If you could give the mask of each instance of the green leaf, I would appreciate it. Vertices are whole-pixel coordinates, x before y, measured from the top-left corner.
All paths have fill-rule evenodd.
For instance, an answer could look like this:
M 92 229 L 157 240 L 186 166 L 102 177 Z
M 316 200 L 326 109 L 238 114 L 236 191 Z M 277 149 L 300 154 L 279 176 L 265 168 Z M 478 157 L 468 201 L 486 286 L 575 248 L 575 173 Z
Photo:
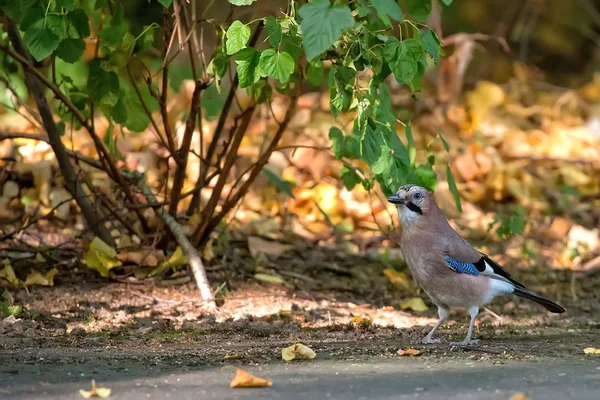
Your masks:
M 442 0 L 442 1 L 446 6 L 450 6 L 452 4 L 453 0 Z
M 291 187 L 289 183 L 265 167 L 262 171 L 266 176 L 269 182 L 276 186 L 280 190 L 285 193 L 292 198 L 295 199 L 294 195 L 293 195 Z
M 335 127 L 331 127 L 329 133 L 329 138 L 332 142 L 332 149 L 334 153 L 336 159 L 341 159 L 343 155 L 344 145 L 344 134 L 339 128 Z
M 263 73 L 263 76 L 271 77 L 278 80 L 283 83 L 287 82 L 290 76 L 294 71 L 295 65 L 294 59 L 286 52 L 278 52 L 273 49 L 267 49 L 260 54 L 259 65 Z
M 250 46 L 239 51 L 235 58 L 235 62 L 237 65 L 237 70 L 240 88 L 244 88 L 248 87 L 259 80 L 261 76 L 261 71 L 259 67 L 260 52 Z
M 266 103 L 270 101 L 272 97 L 272 88 L 266 80 L 260 80 L 255 83 L 248 88 L 248 93 L 254 100 L 257 104 L 261 104 Z
M 145 26 L 141 34 L 137 37 L 135 48 L 135 52 L 143 52 L 148 50 L 151 48 L 154 41 L 154 35 L 155 25 L 148 25 L 150 26 Z
M 348 191 L 352 190 L 357 184 L 362 182 L 362 180 L 354 168 L 351 168 L 345 165 L 341 169 L 341 179 L 345 187 Z
M 90 95 L 97 104 L 110 106 L 114 106 L 117 102 L 119 98 L 119 78 L 115 72 L 108 72 L 102 69 L 100 59 L 96 58 L 90 64 L 88 80 L 88 88 Z
M 441 41 L 433 29 L 431 29 L 425 33 L 419 31 L 420 40 L 424 50 L 426 52 L 430 55 L 436 64 L 438 63 L 440 55 L 445 55 L 441 47 L 442 43 Z
M 317 57 L 335 43 L 344 31 L 353 27 L 355 23 L 348 5 L 331 5 L 329 0 L 315 0 L 311 2 L 303 5 L 299 8 L 299 14 L 302 18 L 301 27 L 306 54 L 309 61 Z
M 242 23 L 238 20 L 235 20 L 230 26 L 227 31 L 226 36 L 227 39 L 226 44 L 226 51 L 227 55 L 231 55 L 236 53 L 246 46 L 251 34 L 250 28 Z
M 310 63 L 306 71 L 306 76 L 308 80 L 312 85 L 316 86 L 320 86 L 322 82 L 324 73 L 323 65 L 321 61 L 317 60 Z
M 298 60 L 302 53 L 302 38 L 295 34 L 287 34 L 283 36 L 280 46 L 280 51 L 284 51 L 290 54 L 294 60 Z
M 360 158 L 360 144 L 358 140 L 355 136 L 345 136 L 344 141 L 343 156 L 349 158 L 356 158 L 356 159 Z
M 356 75 L 356 71 L 348 67 L 340 66 L 331 70 L 329 78 L 330 94 L 330 106 L 332 114 L 337 117 L 340 112 L 347 111 L 351 103 L 353 95 L 353 87 L 354 79 Z
M 394 158 L 391 150 L 386 144 L 380 146 L 380 155 L 376 162 L 371 166 L 373 173 L 377 174 L 381 174 L 391 169 L 394 162 Z
M 375 122 L 371 119 L 369 119 L 360 137 L 360 153 L 364 162 L 371 167 L 378 161 L 382 154 L 382 147 L 386 145 L 380 132 L 377 131 Z M 355 131 L 357 128 L 357 124 L 355 120 Z
M 24 15 L 20 25 L 19 24 L 19 29 L 24 32 L 25 32 L 32 26 L 37 22 L 45 18 L 45 14 L 43 10 L 36 7 L 28 9 Z
M 390 38 L 385 44 L 384 55 L 398 83 L 405 84 L 410 84 L 418 72 L 418 63 L 423 55 L 423 51 L 421 45 L 416 39 L 410 38 L 401 42 L 394 38 Z
M 170 7 L 173 1 L 174 0 L 158 0 L 161 5 L 163 5 L 163 7 L 168 8 Z
M 229 2 L 230 3 L 237 6 L 246 6 L 250 5 L 256 1 L 258 0 L 228 0 Z
M 403 15 L 401 10 L 396 0 L 371 0 L 372 4 L 376 10 L 379 16 L 384 22 L 386 25 L 391 26 L 390 17 L 397 21 L 403 21 Z
M 419 180 L 420 185 L 431 191 L 434 191 L 437 183 L 437 178 L 436 174 L 430 166 L 424 165 L 420 165 L 415 171 L 417 176 Z
M 24 42 L 31 54 L 37 61 L 41 61 L 52 54 L 59 44 L 59 39 L 45 24 L 45 19 L 40 19 L 28 28 L 23 37 Z
M 450 147 L 448 143 L 444 137 L 442 136 L 441 132 L 440 132 L 436 130 L 438 136 L 442 142 L 443 145 L 447 153 L 448 152 L 450 151 Z
M 84 52 L 85 48 L 85 42 L 80 38 L 66 38 L 60 42 L 58 47 L 55 52 L 55 55 L 60 58 L 69 63 L 74 63 L 78 61 L 82 56 Z
M 102 29 L 98 34 L 98 35 L 102 42 L 101 43 L 105 42 L 115 46 L 119 45 L 128 32 L 129 28 L 127 22 L 123 20 L 123 11 L 122 7 L 119 7 L 111 19 L 110 24 Z
M 148 127 L 150 120 L 145 110 L 135 89 L 130 83 L 120 80 L 120 91 L 118 101 L 111 109 L 111 115 L 116 123 L 122 124 L 128 129 L 134 132 L 142 132 Z M 150 93 L 146 85 L 137 87 L 141 97 L 145 105 L 151 112 L 158 109 L 158 102 Z
M 449 189 L 452 194 L 454 198 L 456 207 L 459 212 L 462 212 L 461 200 L 456 183 L 455 179 L 451 171 L 451 169 L 449 165 L 447 165 L 446 172 L 447 179 L 449 187 Z
M 67 19 L 73 26 L 81 38 L 86 38 L 90 36 L 89 17 L 83 9 L 77 9 L 70 11 L 67 15 Z
M 45 18 L 45 24 L 48 29 L 58 37 L 61 38 L 65 36 L 66 32 L 66 25 L 64 16 L 56 13 L 48 13 Z
M 73 10 L 75 6 L 75 1 L 73 0 L 56 0 L 56 7 L 59 8 L 63 8 L 68 11 Z
M 281 43 L 282 39 L 282 34 L 283 36 L 281 25 L 280 26 L 274 16 L 267 16 L 266 26 L 269 37 L 269 42 L 272 47 L 277 47 Z
M 431 0 L 407 0 L 407 10 L 411 17 L 416 20 L 420 22 L 425 22 L 431 12 L 432 8 Z

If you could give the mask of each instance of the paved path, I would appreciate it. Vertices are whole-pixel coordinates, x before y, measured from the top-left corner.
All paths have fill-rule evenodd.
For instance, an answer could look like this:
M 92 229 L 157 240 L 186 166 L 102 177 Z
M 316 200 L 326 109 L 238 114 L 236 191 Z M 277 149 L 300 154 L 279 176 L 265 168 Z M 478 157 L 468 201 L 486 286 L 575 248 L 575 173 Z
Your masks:
M 198 400 L 251 399 L 365 399 L 458 399 L 506 400 L 516 392 L 523 392 L 535 400 L 600 399 L 600 357 L 537 358 L 530 360 L 504 360 L 498 365 L 492 359 L 481 360 L 472 355 L 446 360 L 431 360 L 426 357 L 410 358 L 394 358 L 372 357 L 358 361 L 317 360 L 286 363 L 274 361 L 266 364 L 244 365 L 244 369 L 273 381 L 273 387 L 265 389 L 230 389 L 228 385 L 233 373 L 233 368 L 203 367 L 181 348 L 180 361 L 175 348 L 168 359 L 139 357 L 124 350 L 117 359 L 102 356 L 103 349 L 72 349 L 56 352 L 47 358 L 41 350 L 36 359 L 26 358 L 21 362 L 12 357 L 4 358 L 0 352 L 0 400 L 79 399 L 78 389 L 88 387 L 92 377 L 100 384 L 114 390 L 111 399 L 190 399 Z M 79 357 L 78 352 L 85 353 L 85 358 Z

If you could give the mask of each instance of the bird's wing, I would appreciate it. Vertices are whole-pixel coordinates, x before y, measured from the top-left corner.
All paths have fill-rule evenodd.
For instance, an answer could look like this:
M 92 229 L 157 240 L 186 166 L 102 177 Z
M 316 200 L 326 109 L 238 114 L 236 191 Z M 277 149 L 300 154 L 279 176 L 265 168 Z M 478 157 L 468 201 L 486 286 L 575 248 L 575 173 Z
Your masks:
M 467 242 L 463 238 L 458 238 L 461 240 L 455 240 L 446 247 L 445 262 L 448 267 L 458 273 L 473 275 L 485 275 L 495 279 L 499 279 L 510 283 L 519 288 L 523 289 L 526 287 L 517 281 L 499 264 L 494 261 L 485 254 L 476 250 Z

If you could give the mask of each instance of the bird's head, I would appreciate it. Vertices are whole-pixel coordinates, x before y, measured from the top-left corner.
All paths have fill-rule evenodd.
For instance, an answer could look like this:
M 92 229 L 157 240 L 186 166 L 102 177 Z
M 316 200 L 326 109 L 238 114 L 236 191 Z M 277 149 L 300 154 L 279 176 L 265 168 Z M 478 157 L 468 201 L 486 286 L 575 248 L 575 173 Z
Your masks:
M 407 228 L 416 224 L 431 211 L 434 206 L 434 202 L 432 194 L 424 188 L 413 184 L 409 184 L 400 187 L 396 193 L 388 198 L 389 202 L 396 205 L 398 211 L 398 215 L 404 228 Z

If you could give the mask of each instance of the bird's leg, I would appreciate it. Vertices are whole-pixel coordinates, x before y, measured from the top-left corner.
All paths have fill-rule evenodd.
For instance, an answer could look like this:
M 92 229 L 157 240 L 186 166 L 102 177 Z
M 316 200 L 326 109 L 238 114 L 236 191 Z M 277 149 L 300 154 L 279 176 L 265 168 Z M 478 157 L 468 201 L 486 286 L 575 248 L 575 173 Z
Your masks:
M 467 335 L 463 341 L 461 342 L 453 342 L 449 344 L 460 345 L 466 345 L 475 344 L 479 343 L 479 340 L 471 340 L 473 330 L 476 317 L 479 311 L 479 307 L 477 306 L 473 306 L 469 307 L 469 313 L 471 317 L 469 328 Z
M 435 332 L 439 327 L 447 318 L 449 314 L 449 312 L 448 308 L 440 307 L 438 305 L 438 312 L 439 320 L 434 326 L 431 330 L 422 341 L 422 343 L 427 344 L 441 343 L 441 339 L 440 338 L 436 339 L 433 339 L 433 335 Z

